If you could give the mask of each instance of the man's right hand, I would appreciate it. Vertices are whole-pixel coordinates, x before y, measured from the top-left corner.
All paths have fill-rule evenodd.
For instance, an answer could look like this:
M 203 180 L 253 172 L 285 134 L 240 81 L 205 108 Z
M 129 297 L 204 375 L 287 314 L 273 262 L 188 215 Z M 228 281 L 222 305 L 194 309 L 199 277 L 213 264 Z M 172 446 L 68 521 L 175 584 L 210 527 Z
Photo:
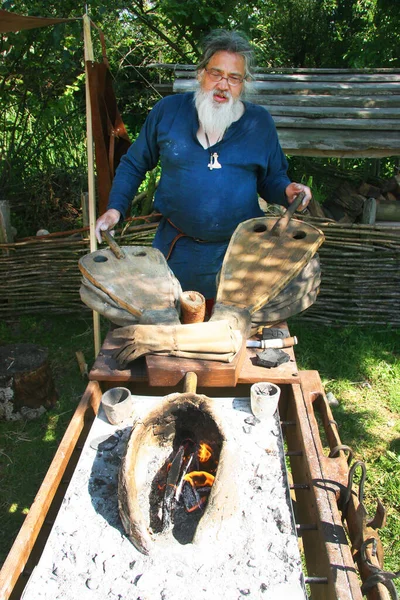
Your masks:
M 118 222 L 121 216 L 121 214 L 118 210 L 114 209 L 109 209 L 101 216 L 97 219 L 95 229 L 95 234 L 97 239 L 99 243 L 102 243 L 102 239 L 101 234 L 102 231 L 106 231 L 112 229 Z

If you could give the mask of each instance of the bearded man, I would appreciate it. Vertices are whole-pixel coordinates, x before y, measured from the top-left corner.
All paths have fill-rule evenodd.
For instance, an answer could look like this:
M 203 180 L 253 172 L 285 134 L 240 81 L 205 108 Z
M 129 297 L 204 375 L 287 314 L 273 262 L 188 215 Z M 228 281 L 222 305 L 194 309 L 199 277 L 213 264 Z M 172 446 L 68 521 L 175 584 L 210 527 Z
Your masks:
M 161 161 L 161 178 L 155 196 L 154 209 L 163 215 L 153 243 L 167 258 L 169 266 L 180 282 L 183 290 L 198 290 L 209 300 L 216 294 L 216 278 L 231 236 L 240 222 L 263 215 L 258 200 L 259 196 L 268 202 L 288 206 L 301 191 L 306 194 L 301 207 L 306 207 L 312 195 L 308 187 L 290 181 L 287 175 L 287 163 L 280 146 L 272 117 L 264 108 L 245 101 L 243 97 L 246 82 L 251 76 L 252 49 L 247 41 L 238 32 L 213 31 L 205 40 L 203 56 L 197 70 L 199 87 L 196 92 L 169 96 L 159 101 L 150 113 L 136 141 L 122 159 L 116 173 L 109 199 L 108 210 L 96 222 L 96 236 L 101 242 L 101 231 L 112 228 L 125 214 L 145 175 Z

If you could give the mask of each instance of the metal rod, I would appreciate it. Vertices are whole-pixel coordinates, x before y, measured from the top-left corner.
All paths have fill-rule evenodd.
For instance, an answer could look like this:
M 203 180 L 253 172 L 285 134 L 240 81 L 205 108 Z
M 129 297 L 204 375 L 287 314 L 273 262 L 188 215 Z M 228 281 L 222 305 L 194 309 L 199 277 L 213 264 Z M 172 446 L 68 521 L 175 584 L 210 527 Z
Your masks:
M 309 484 L 299 484 L 295 483 L 290 485 L 290 489 L 310 489 L 310 488 Z
M 326 577 L 305 577 L 305 583 L 308 584 L 328 584 L 328 578 Z

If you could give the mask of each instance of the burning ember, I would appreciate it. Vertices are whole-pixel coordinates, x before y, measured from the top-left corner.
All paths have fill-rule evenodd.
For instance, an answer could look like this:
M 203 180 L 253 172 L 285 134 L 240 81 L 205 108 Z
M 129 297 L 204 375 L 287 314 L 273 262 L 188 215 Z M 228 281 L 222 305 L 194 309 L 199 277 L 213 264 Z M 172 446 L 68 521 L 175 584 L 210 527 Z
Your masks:
M 156 504 L 160 521 L 160 530 L 162 531 L 170 527 L 175 521 L 175 516 L 183 510 L 187 513 L 192 513 L 196 511 L 204 511 L 215 477 L 218 464 L 217 455 L 210 444 L 203 441 L 196 443 L 192 438 L 186 438 L 180 444 L 178 448 L 169 459 L 164 467 L 158 474 L 156 486 Z
M 213 486 L 220 486 L 220 478 L 230 467 L 229 455 L 223 450 L 226 446 L 226 440 L 211 408 L 211 402 L 206 396 L 191 394 L 173 394 L 157 404 L 147 417 L 133 428 L 119 472 L 118 503 L 122 523 L 129 538 L 138 550 L 144 554 L 149 554 L 152 546 L 160 533 L 165 540 L 169 535 L 182 545 L 192 543 L 199 531 L 200 520 L 204 525 L 210 515 L 206 505 L 210 500 L 210 510 L 215 509 L 216 498 L 210 496 Z

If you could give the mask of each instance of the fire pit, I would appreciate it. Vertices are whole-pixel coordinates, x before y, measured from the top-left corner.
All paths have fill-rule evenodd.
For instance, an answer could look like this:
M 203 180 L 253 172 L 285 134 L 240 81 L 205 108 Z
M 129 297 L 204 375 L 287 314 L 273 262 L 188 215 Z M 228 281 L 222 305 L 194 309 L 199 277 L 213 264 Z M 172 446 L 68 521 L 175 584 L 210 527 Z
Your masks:
M 170 395 L 163 399 L 141 424 L 135 427 L 130 438 L 119 475 L 119 501 L 121 518 L 127 534 L 137 549 L 145 554 L 149 553 L 157 537 L 173 535 L 180 543 L 197 543 L 213 526 L 213 511 L 220 516 L 233 511 L 236 492 L 236 483 L 232 475 L 239 460 L 236 446 L 229 442 L 223 432 L 223 424 L 212 408 L 212 401 L 205 396 L 188 393 Z
M 251 413 L 249 398 L 211 398 L 187 392 L 158 398 L 134 396 L 135 420 L 114 426 L 108 422 L 102 410 L 94 421 L 77 467 L 41 558 L 24 592 L 24 600 L 77 600 L 117 599 L 169 600 L 249 597 L 262 600 L 305 599 L 302 569 L 286 477 L 283 444 L 278 415 L 260 423 Z

